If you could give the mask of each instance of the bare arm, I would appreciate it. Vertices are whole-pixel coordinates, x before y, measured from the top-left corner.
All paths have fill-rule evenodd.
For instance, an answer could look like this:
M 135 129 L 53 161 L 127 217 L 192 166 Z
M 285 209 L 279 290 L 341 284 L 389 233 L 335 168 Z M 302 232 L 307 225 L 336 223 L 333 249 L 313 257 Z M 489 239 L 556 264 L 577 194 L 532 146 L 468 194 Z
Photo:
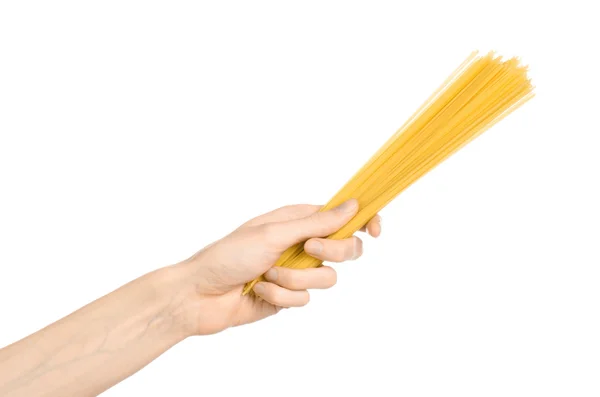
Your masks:
M 96 396 L 141 369 L 171 347 L 189 336 L 210 334 L 265 318 L 278 312 L 281 307 L 298 307 L 309 303 L 308 289 L 329 288 L 336 283 L 336 270 L 327 266 L 310 269 L 274 268 L 274 263 L 287 248 L 302 241 L 306 252 L 324 261 L 340 262 L 358 258 L 362 253 L 362 243 L 358 237 L 335 241 L 322 238 L 336 231 L 354 216 L 358 208 L 358 202 L 351 201 L 335 209 L 319 213 L 319 206 L 304 205 L 283 207 L 253 219 L 183 262 L 148 273 L 37 332 L 0 350 L 0 395 L 4 397 L 45 397 Z M 254 286 L 256 296 L 241 294 L 244 284 L 263 274 L 267 280 Z M 381 230 L 378 215 L 363 230 L 377 237 Z
M 137 371 L 175 344 L 185 338 L 184 321 L 182 304 L 185 291 L 184 282 L 177 274 L 178 270 L 169 267 L 144 275 L 41 330 L 0 350 L 0 396 L 95 396 Z

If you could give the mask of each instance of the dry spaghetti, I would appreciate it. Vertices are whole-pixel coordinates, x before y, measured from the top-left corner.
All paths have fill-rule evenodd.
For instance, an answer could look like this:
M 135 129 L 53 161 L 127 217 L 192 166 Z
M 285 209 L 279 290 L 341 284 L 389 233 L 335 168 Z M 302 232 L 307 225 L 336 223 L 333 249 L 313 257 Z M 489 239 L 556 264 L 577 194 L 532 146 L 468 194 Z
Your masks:
M 327 238 L 342 239 L 352 236 L 374 216 L 404 190 L 451 155 L 534 96 L 532 82 L 527 76 L 527 67 L 521 65 L 517 58 L 505 60 L 491 52 L 483 57 L 474 51 L 450 76 L 439 88 L 336 194 L 320 211 L 328 210 L 351 198 L 358 199 L 359 211 L 352 220 Z M 291 268 L 303 268 L 318 267 L 323 262 L 306 254 L 302 243 L 291 247 L 282 254 L 275 265 Z M 243 294 L 249 293 L 256 282 L 265 280 L 261 277 L 245 285 Z

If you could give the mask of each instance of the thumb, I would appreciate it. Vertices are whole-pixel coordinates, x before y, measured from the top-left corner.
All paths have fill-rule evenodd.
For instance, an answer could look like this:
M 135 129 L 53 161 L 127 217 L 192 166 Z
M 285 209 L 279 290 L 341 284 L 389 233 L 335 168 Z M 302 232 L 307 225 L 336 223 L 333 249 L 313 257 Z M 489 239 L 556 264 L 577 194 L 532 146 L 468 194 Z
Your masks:
M 351 220 L 358 213 L 359 204 L 356 199 L 351 199 L 330 210 L 321 212 L 317 212 L 307 217 L 274 224 L 274 231 L 279 237 L 279 239 L 287 245 L 292 245 L 309 239 L 315 237 L 325 237 L 335 232 Z

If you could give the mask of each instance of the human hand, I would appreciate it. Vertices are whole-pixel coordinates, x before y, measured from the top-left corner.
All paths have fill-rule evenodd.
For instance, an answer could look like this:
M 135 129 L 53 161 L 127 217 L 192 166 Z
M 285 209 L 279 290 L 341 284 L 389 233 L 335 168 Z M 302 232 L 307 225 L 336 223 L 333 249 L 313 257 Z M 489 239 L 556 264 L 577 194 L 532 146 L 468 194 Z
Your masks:
M 333 240 L 324 238 L 339 229 L 354 217 L 358 210 L 358 202 L 352 199 L 331 210 L 319 212 L 320 206 L 312 205 L 295 205 L 283 207 L 257 217 L 245 223 L 230 234 L 210 245 L 179 265 L 186 273 L 186 277 L 193 285 L 192 291 L 186 299 L 189 316 L 190 333 L 198 335 L 215 333 L 231 327 L 253 322 L 277 313 L 282 308 L 305 306 L 309 301 L 308 289 L 325 289 L 333 286 L 337 279 L 335 270 L 328 266 L 306 269 L 292 269 L 272 266 L 287 248 L 304 241 L 304 249 L 307 254 L 326 262 L 340 262 L 356 259 L 362 255 L 363 248 L 361 239 L 355 236 L 342 240 Z M 376 215 L 360 230 L 378 238 L 381 232 L 380 216 Z M 242 295 L 243 285 L 264 274 L 267 281 L 258 283 L 253 287 L 254 294 Z

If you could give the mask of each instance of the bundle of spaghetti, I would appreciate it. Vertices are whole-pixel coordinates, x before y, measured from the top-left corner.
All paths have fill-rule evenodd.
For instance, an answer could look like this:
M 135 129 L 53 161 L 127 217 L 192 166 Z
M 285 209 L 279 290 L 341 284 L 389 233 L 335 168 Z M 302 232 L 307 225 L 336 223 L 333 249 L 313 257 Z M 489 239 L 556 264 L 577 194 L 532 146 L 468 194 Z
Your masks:
M 327 211 L 351 198 L 358 199 L 359 211 L 347 224 L 327 238 L 334 239 L 348 238 L 355 233 L 403 191 L 454 153 L 534 96 L 532 83 L 527 74 L 528 68 L 520 64 L 519 58 L 511 58 L 506 60 L 492 52 L 482 56 L 476 50 L 465 60 L 431 96 L 330 200 L 320 211 Z M 286 250 L 274 265 L 292 268 L 308 268 L 321 266 L 322 261 L 306 254 L 303 249 L 303 242 Z M 255 283 L 264 280 L 262 276 L 246 284 L 242 294 L 250 292 Z

